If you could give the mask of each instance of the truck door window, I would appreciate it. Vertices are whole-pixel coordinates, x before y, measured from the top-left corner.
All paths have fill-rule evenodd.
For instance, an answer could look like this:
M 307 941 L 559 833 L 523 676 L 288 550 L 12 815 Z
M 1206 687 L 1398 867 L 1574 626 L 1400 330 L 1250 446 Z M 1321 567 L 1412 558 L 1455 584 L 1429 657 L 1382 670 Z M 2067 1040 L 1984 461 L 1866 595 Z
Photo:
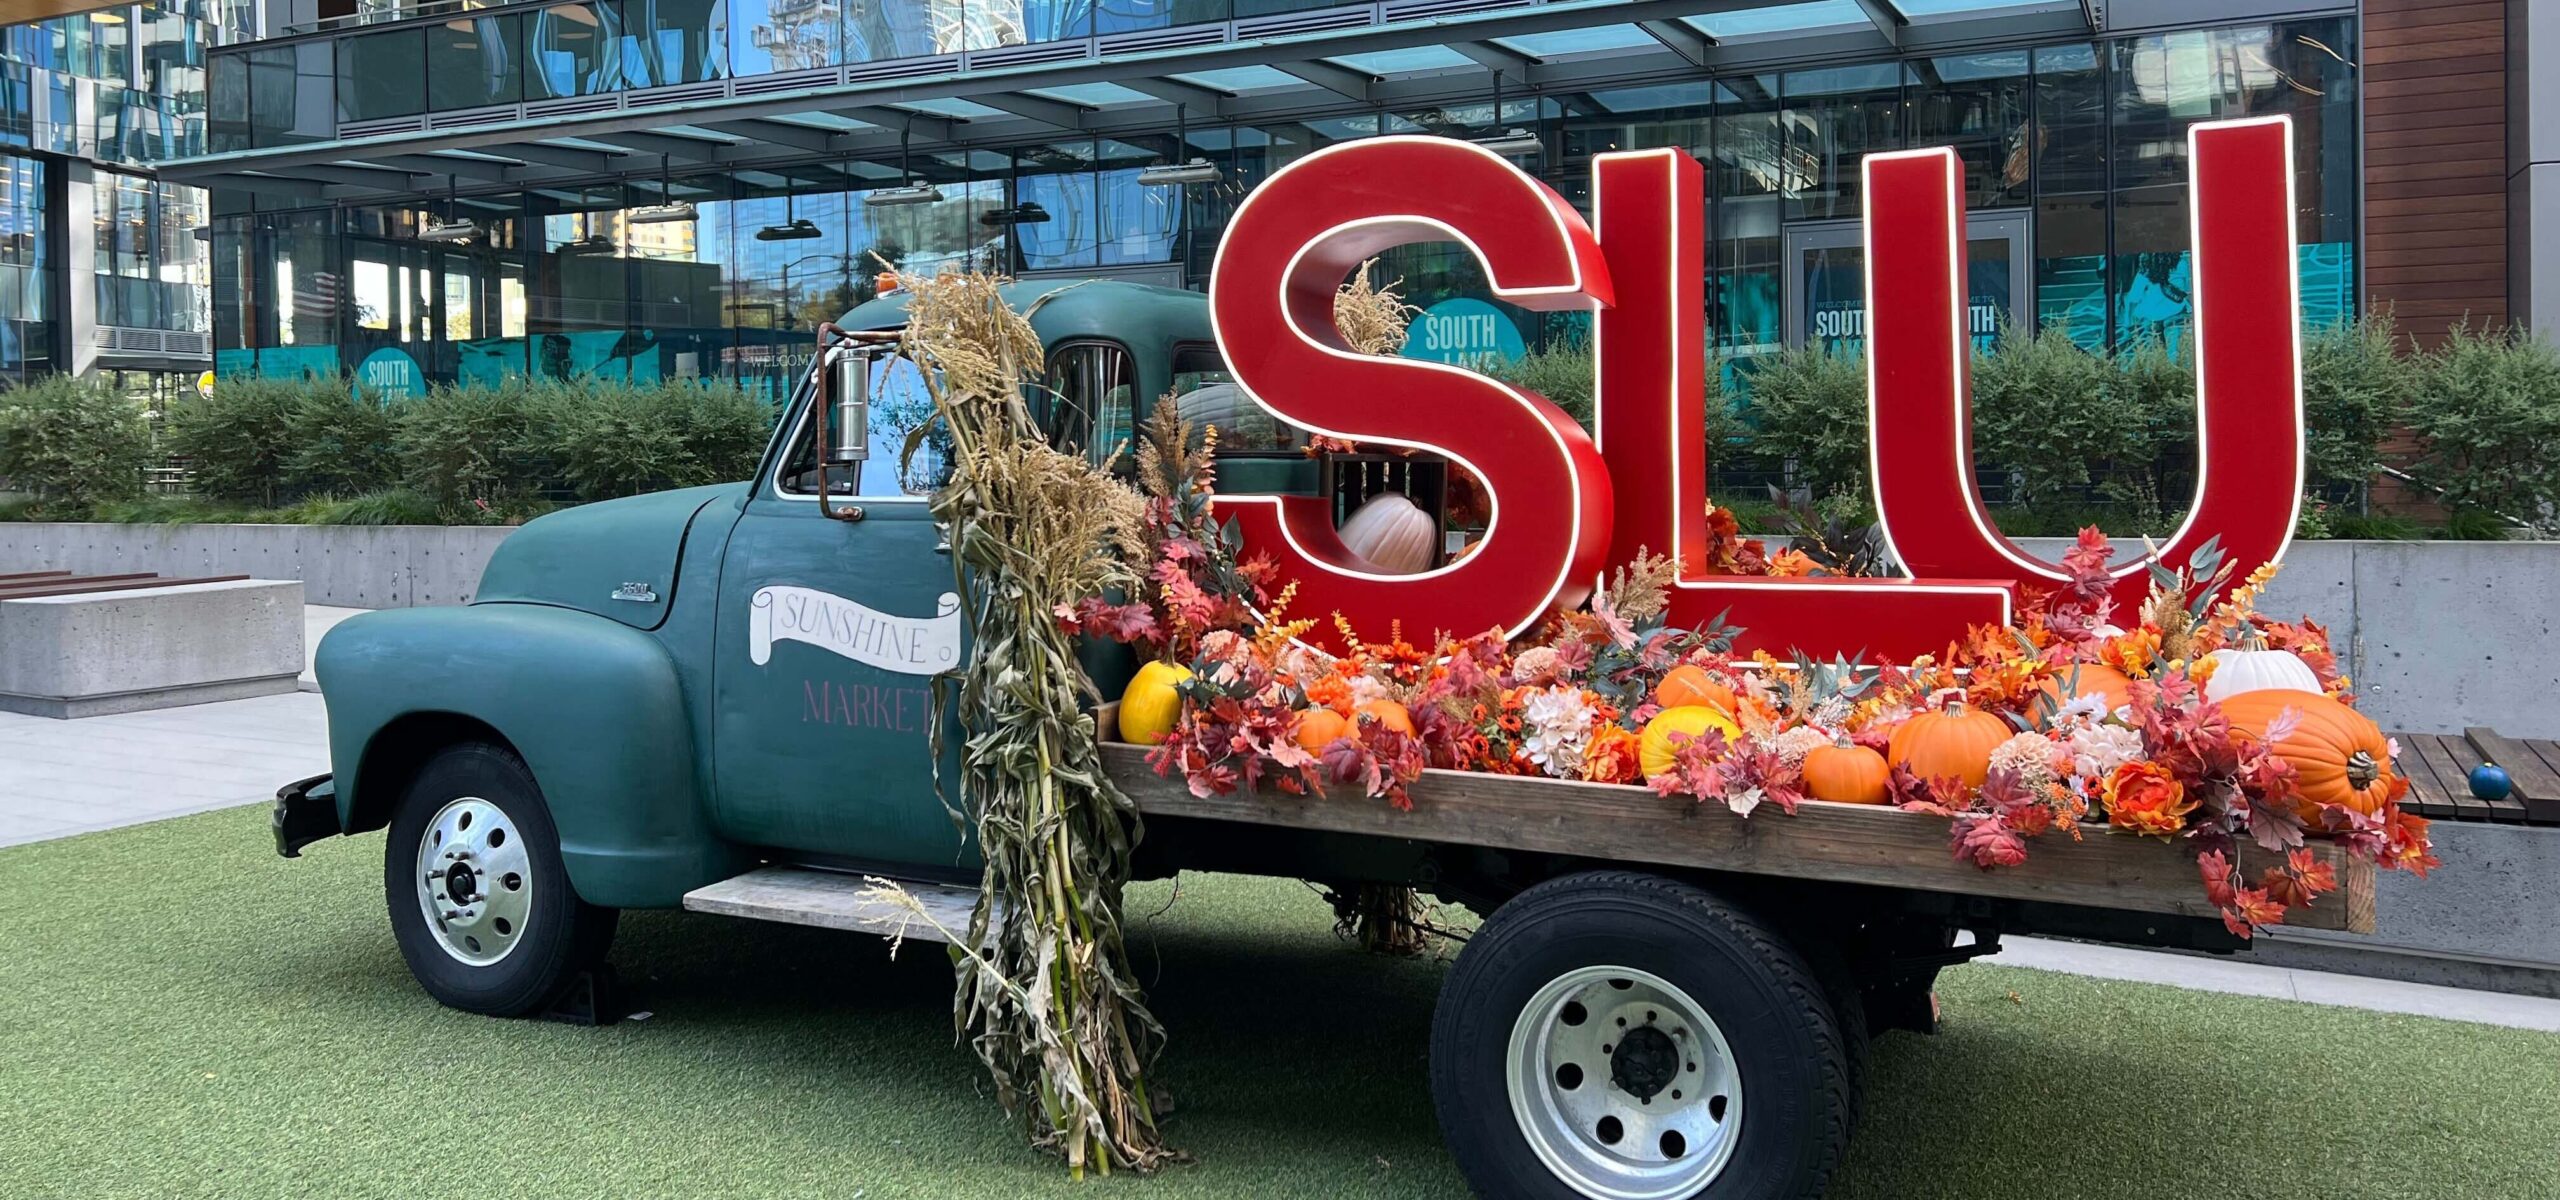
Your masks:
M 872 371 L 869 457 L 856 469 L 830 466 L 826 482 L 835 496 L 925 497 L 948 483 L 950 471 L 947 443 L 920 370 L 909 358 L 881 358 Z M 781 492 L 794 495 L 814 495 L 817 483 L 814 419 L 804 405 L 778 483 Z M 911 462 L 900 461 L 912 431 L 931 422 L 933 428 L 919 444 Z
M 1099 466 L 1122 448 L 1132 436 L 1132 395 L 1135 385 L 1134 361 L 1127 350 L 1115 342 L 1090 341 L 1064 343 L 1052 349 L 1047 358 L 1047 433 L 1052 446 L 1064 452 L 1080 453 Z
M 1218 450 L 1221 455 L 1267 455 L 1302 456 L 1306 432 L 1279 420 L 1241 393 L 1214 347 L 1196 344 L 1177 347 L 1173 356 L 1173 390 L 1181 417 L 1199 427 L 1216 426 L 1219 437 Z

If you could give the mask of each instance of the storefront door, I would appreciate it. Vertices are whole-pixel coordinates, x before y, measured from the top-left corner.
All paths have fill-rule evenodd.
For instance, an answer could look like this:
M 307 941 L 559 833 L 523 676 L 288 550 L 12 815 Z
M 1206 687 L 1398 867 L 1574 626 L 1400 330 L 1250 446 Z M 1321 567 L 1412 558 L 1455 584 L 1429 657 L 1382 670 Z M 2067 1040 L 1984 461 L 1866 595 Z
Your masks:
M 1786 229 L 1787 294 L 1785 334 L 1789 346 L 1818 345 L 1843 354 L 1863 353 L 1865 336 L 1864 251 L 1862 223 L 1853 220 L 1795 224 Z M 1971 332 L 1977 348 L 1988 349 L 2006 325 L 2028 328 L 2032 319 L 2028 216 L 2024 210 L 1979 212 L 1968 216 L 1968 286 Z

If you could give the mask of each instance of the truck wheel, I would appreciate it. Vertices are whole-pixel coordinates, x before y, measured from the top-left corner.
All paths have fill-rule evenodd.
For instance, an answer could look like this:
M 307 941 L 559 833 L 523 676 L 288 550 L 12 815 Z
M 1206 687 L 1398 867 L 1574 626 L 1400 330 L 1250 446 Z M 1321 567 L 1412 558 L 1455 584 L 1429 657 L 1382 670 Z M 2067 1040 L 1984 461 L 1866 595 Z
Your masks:
M 1762 922 L 1692 886 L 1632 872 L 1593 872 L 1542 883 L 1503 905 L 1479 928 L 1443 985 L 1432 1032 L 1430 1079 L 1444 1139 L 1476 1194 L 1489 1200 L 1790 1200 L 1820 1195 L 1846 1143 L 1850 1097 L 1844 1046 L 1833 1010 L 1815 974 L 1785 941 Z
M 600 961 L 615 929 L 618 911 L 585 904 L 572 891 L 560 856 L 558 835 L 533 777 L 516 756 L 495 746 L 471 742 L 440 751 L 417 773 L 392 815 L 385 856 L 385 891 L 393 931 L 411 972 L 430 995 L 447 1006 L 488 1015 L 519 1016 L 538 1012 L 561 993 L 579 971 Z

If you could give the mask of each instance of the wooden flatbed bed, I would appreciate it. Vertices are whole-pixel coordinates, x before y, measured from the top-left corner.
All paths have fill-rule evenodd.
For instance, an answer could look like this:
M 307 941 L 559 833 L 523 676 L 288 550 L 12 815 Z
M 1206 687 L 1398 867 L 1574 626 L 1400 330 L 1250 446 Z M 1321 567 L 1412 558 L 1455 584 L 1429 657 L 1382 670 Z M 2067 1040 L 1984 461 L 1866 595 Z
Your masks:
M 2060 829 L 2033 840 L 2025 864 L 1986 871 L 1952 857 L 1946 820 L 1890 808 L 1808 801 L 1793 816 L 1766 805 L 1749 818 L 1640 787 L 1433 770 L 1411 787 L 1411 811 L 1352 796 L 1304 797 L 1265 791 L 1196 798 L 1179 779 L 1160 778 L 1145 762 L 1146 749 L 1125 743 L 1103 746 L 1104 765 L 1111 776 L 1149 816 L 1188 818 L 1578 857 L 1610 862 L 1871 885 L 2217 920 L 2204 895 L 2193 855 L 2165 841 L 2084 824 L 2079 841 Z M 2370 934 L 2374 928 L 2375 868 L 2331 844 L 2313 843 L 2312 851 L 2336 870 L 2339 891 L 2287 914 L 2287 925 Z

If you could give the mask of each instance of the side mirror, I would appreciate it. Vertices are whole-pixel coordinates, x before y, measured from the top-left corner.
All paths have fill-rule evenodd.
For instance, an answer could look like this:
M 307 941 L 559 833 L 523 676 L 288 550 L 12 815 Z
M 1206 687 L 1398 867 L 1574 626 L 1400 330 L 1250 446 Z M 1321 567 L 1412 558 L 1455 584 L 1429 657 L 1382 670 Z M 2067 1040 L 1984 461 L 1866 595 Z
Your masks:
M 852 348 L 835 350 L 828 361 L 827 400 L 832 410 L 826 414 L 829 442 L 825 452 L 829 464 L 858 464 L 868 459 L 870 434 L 868 418 L 872 369 L 878 358 Z

